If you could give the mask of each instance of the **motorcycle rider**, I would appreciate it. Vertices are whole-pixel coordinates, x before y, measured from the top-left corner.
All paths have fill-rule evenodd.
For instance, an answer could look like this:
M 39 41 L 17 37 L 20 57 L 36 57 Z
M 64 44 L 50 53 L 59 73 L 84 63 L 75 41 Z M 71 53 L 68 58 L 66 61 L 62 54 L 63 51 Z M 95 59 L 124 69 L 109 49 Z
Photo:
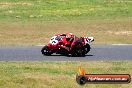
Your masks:
M 68 51 L 70 51 L 72 47 L 75 35 L 74 35 L 71 33 L 68 33 L 64 34 L 60 34 L 60 36 L 65 36 L 63 37 L 62 37 L 62 41 L 59 43 L 61 43 L 60 47 Z

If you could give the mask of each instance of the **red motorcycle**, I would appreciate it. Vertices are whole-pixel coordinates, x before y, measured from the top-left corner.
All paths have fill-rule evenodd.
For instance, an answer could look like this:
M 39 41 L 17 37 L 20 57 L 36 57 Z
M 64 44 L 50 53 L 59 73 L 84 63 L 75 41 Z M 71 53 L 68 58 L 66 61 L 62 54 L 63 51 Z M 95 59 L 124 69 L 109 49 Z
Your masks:
M 47 45 L 43 47 L 41 51 L 43 55 L 49 56 L 54 53 L 63 55 L 67 56 L 71 55 L 72 56 L 84 56 L 89 52 L 91 48 L 89 44 L 90 43 L 94 41 L 94 38 L 92 37 L 83 37 L 77 38 L 79 37 L 74 36 L 73 45 L 71 47 L 73 48 L 69 51 L 67 50 L 61 47 L 61 46 L 65 46 L 67 44 L 63 44 L 63 42 L 65 38 L 64 37 L 66 36 L 61 35 L 63 36 L 57 35 L 54 36 L 50 39 L 48 44 Z

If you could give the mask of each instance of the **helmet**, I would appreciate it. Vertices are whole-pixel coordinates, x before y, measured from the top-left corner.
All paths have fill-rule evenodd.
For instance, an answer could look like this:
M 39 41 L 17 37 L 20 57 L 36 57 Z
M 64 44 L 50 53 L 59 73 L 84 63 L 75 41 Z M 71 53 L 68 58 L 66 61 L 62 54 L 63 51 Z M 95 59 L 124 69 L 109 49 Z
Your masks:
M 66 40 L 69 41 L 70 41 L 71 37 L 72 37 L 72 33 L 67 33 L 66 36 Z

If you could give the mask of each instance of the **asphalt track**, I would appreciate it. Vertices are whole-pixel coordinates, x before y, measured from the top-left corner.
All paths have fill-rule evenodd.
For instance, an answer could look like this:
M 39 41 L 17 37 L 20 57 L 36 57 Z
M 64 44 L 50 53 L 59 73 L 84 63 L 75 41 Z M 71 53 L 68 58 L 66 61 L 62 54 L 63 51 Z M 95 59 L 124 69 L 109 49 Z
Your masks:
M 132 45 L 93 45 L 91 50 L 85 57 L 70 57 L 58 55 L 55 54 L 51 56 L 43 56 L 40 51 L 41 51 L 42 46 L 0 46 L 0 61 L 87 61 L 92 60 L 96 61 L 97 59 L 97 61 L 108 60 L 132 60 Z

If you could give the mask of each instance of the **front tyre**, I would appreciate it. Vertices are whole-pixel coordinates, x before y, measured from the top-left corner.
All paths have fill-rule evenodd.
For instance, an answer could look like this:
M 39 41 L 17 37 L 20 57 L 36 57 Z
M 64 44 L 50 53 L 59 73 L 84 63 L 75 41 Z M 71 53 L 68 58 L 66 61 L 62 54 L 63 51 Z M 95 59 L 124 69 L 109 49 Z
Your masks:
M 52 54 L 49 48 L 47 47 L 49 46 L 45 46 L 41 49 L 41 53 L 44 55 L 49 56 Z

